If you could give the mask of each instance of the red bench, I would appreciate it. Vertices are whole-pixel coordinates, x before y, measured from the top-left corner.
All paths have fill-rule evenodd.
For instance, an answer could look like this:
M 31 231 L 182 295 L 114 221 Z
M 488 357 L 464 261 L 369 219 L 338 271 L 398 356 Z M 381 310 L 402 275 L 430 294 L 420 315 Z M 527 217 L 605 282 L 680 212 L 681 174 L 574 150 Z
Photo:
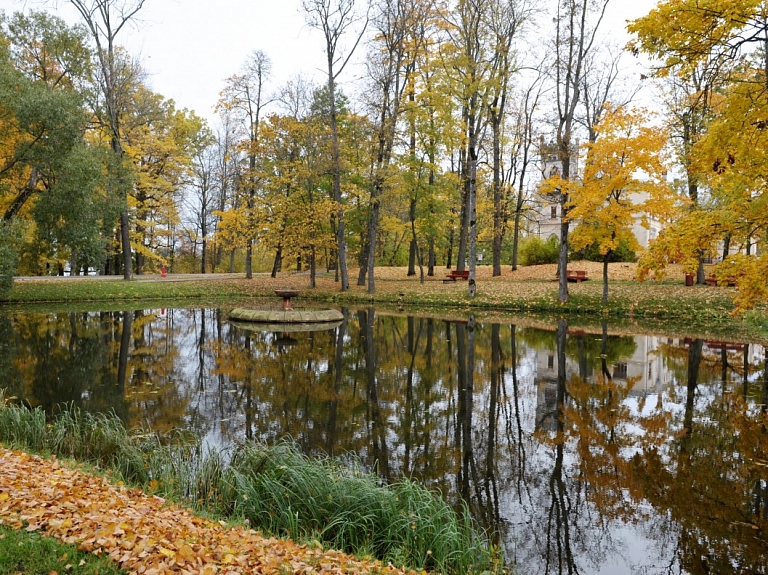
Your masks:
M 576 282 L 576 283 L 588 280 L 587 272 L 583 270 L 567 270 L 566 274 L 566 278 L 568 282 Z M 559 280 L 559 273 L 557 277 Z
M 723 341 L 713 341 L 705 340 L 704 342 L 707 346 L 709 348 L 713 350 L 733 350 L 740 351 L 744 350 L 744 344 L 740 343 L 727 342 Z
M 713 286 L 717 286 L 719 282 L 721 286 L 724 285 L 733 287 L 737 284 L 734 278 L 728 278 L 718 282 L 718 279 L 714 276 L 710 276 L 705 278 L 706 285 Z
M 468 280 L 469 276 L 469 270 L 451 270 L 451 271 L 442 282 L 447 283 L 451 283 L 455 282 L 459 279 L 464 280 Z

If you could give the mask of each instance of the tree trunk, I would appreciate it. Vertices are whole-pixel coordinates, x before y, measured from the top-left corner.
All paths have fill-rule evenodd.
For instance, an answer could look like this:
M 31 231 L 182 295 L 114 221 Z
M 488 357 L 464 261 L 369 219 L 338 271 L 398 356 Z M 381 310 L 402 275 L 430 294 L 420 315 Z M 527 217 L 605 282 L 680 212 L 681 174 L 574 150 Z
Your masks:
M 271 275 L 272 278 L 276 278 L 277 274 L 281 271 L 282 263 L 282 244 L 279 244 L 276 252 L 273 264 Z
M 70 276 L 78 276 L 79 274 L 77 251 L 76 249 L 73 249 L 71 254 L 70 261 Z
M 446 258 L 446 268 L 451 270 L 453 259 L 453 254 L 455 234 L 455 222 L 453 218 L 449 222 L 448 247 Z M 455 215 L 455 210 L 451 209 L 451 213 Z
M 434 268 L 436 264 L 436 255 L 435 251 L 434 238 L 430 237 L 428 245 L 428 271 L 427 275 L 430 277 L 434 277 Z
M 379 185 L 377 182 L 374 187 L 377 198 L 372 202 L 367 243 L 368 247 L 367 264 L 368 286 L 368 293 L 371 294 L 375 293 L 375 277 L 374 273 L 375 263 L 375 252 L 377 240 L 377 232 L 380 209 L 380 202 L 378 199 L 379 189 Z
M 731 235 L 732 234 L 728 233 L 725 236 L 723 243 L 723 249 L 722 256 L 723 262 L 728 256 L 730 251 Z
M 327 50 L 328 64 L 328 88 L 330 104 L 330 121 L 331 127 L 332 149 L 333 197 L 337 205 L 336 210 L 338 272 L 340 273 L 341 287 L 342 292 L 348 291 L 349 287 L 347 264 L 346 241 L 343 204 L 341 192 L 341 169 L 340 150 L 336 103 L 333 51 Z
M 513 235 L 512 260 L 512 271 L 517 270 L 518 264 L 518 253 L 519 241 L 520 223 L 521 211 L 518 209 L 515 214 L 514 220 Z
M 467 205 L 469 198 L 468 181 L 463 188 L 462 195 L 460 216 L 459 239 L 456 266 L 456 270 L 465 270 L 467 261 L 469 220 L 469 210 Z
M 416 275 L 415 267 L 416 263 L 416 241 L 413 237 L 409 243 L 409 254 L 407 272 L 407 276 L 410 277 Z
M 412 236 L 409 247 L 409 258 L 407 276 L 412 276 L 416 275 L 415 268 L 417 252 L 418 247 L 415 228 L 416 210 L 416 199 L 411 197 L 409 209 L 409 221 L 412 232 Z
M 558 295 L 560 303 L 565 303 L 568 299 L 567 269 L 568 259 L 568 245 L 569 223 L 563 213 L 563 218 L 561 224 L 561 238 L 558 261 L 559 284 Z M 560 206 L 565 209 L 563 201 Z
M 309 264 L 310 268 L 310 288 L 314 289 L 316 286 L 316 248 L 314 244 L 311 247 L 310 260 Z
M 252 268 L 252 258 L 253 244 L 251 238 L 247 242 L 245 264 L 245 269 L 246 279 L 252 279 L 253 275 Z
M 30 175 L 24 187 L 17 197 L 13 200 L 11 204 L 7 209 L 3 217 L 3 221 L 8 221 L 13 218 L 17 214 L 32 195 L 37 192 L 37 187 L 39 180 L 38 169 L 33 167 L 31 170 Z
M 501 114 L 504 108 L 499 108 L 499 103 L 495 101 L 492 107 L 491 120 L 491 124 L 493 135 L 493 181 L 492 185 L 493 189 L 493 244 L 492 248 L 493 270 L 492 275 L 495 277 L 501 276 L 501 256 L 504 233 L 504 224 L 505 216 L 503 206 L 503 202 L 501 174 Z
M 129 221 L 127 207 L 125 207 L 121 213 L 120 219 L 121 227 L 121 239 L 123 259 L 124 275 L 124 279 L 128 280 L 132 279 L 132 255 L 130 246 Z
M 363 243 L 363 246 L 359 256 L 359 269 L 357 286 L 365 286 L 368 269 L 368 264 L 367 264 L 369 255 L 368 244 L 367 239 L 368 237 L 366 233 Z

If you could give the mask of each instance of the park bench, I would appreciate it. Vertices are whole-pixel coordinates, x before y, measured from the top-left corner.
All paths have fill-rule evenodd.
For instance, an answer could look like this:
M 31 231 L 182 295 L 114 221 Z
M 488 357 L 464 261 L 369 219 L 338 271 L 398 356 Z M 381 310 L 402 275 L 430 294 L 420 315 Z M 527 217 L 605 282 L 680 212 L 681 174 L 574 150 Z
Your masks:
M 464 280 L 468 280 L 469 276 L 469 270 L 452 270 L 446 277 L 443 281 L 443 283 L 454 283 L 459 279 Z
M 567 270 L 566 274 L 566 278 L 568 282 L 574 282 L 578 283 L 579 282 L 586 281 L 589 279 L 585 270 Z M 559 273 L 557 277 L 559 280 Z
M 720 341 L 714 341 L 706 340 L 704 342 L 709 349 L 714 350 L 728 350 L 743 351 L 745 347 L 743 343 L 739 343 Z
M 737 284 L 734 278 L 729 278 L 722 280 L 719 283 L 718 280 L 715 276 L 710 276 L 705 278 L 706 285 L 711 286 L 724 285 L 733 287 Z

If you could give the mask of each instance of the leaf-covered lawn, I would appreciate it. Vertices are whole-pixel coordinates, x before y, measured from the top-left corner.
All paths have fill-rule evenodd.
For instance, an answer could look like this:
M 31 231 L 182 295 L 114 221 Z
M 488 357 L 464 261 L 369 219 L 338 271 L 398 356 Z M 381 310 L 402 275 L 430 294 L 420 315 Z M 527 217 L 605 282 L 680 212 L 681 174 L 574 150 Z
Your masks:
M 241 527 L 232 527 L 196 516 L 157 497 L 148 496 L 139 490 L 110 485 L 106 480 L 62 466 L 55 458 L 47 460 L 21 452 L 0 448 L 0 522 L 13 528 L 38 531 L 89 552 L 108 556 L 128 572 L 149 575 L 163 573 L 258 573 L 263 574 L 308 573 L 404 573 L 392 567 L 356 559 L 340 553 L 261 536 L 257 532 Z

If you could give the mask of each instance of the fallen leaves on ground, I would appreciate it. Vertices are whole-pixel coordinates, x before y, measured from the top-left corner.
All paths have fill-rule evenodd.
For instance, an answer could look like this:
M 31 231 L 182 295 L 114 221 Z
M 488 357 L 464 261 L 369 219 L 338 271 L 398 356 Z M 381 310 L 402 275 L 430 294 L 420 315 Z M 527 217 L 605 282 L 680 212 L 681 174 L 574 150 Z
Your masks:
M 132 573 L 147 575 L 166 573 L 194 574 L 233 573 L 283 574 L 328 573 L 366 573 L 399 574 L 403 571 L 373 562 L 361 561 L 338 552 L 312 548 L 286 540 L 262 537 L 255 531 L 239 527 L 231 527 L 195 516 L 185 509 L 170 504 L 158 497 L 148 496 L 139 490 L 113 486 L 104 479 L 62 466 L 55 458 L 50 460 L 0 447 L 0 523 L 19 529 L 38 531 L 89 552 L 108 555 L 124 569 Z

